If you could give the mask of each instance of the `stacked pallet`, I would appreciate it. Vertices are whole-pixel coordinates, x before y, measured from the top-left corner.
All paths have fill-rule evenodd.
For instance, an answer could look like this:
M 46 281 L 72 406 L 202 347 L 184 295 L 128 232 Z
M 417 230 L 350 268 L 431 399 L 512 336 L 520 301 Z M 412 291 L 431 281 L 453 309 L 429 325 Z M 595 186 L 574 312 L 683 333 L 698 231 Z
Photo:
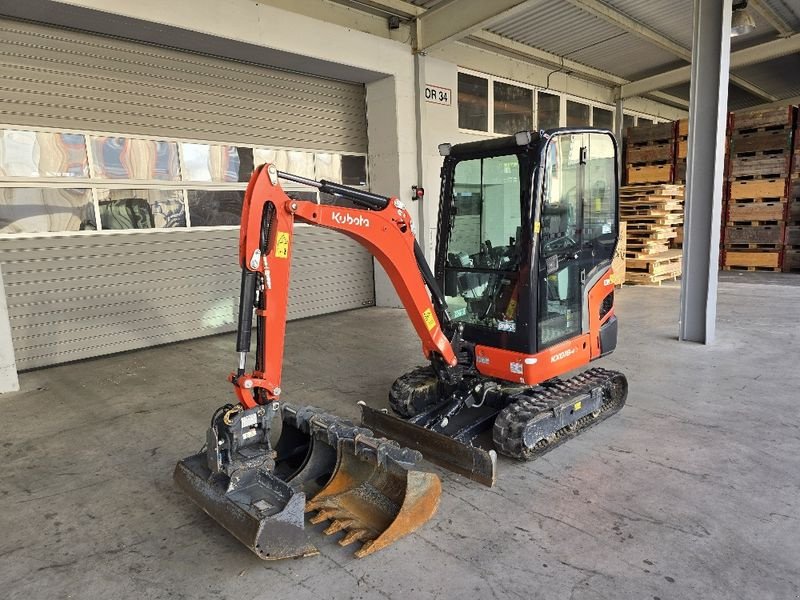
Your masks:
M 785 272 L 800 273 L 800 114 L 796 121 L 796 127 L 794 133 L 794 148 L 791 171 L 789 181 L 789 191 L 787 213 L 783 270 Z
M 675 123 L 675 161 L 673 171 L 673 183 L 683 185 L 686 181 L 686 162 L 688 151 L 688 119 L 681 119 Z
M 675 279 L 681 275 L 681 250 L 669 249 L 669 244 L 677 235 L 677 228 L 683 225 L 683 187 L 670 184 L 659 185 L 631 185 L 620 188 L 620 217 L 625 222 L 627 231 L 626 248 L 626 282 L 637 284 L 657 284 L 666 280 Z
M 781 270 L 791 163 L 794 113 L 792 106 L 733 114 L 728 171 L 727 216 L 723 242 L 723 268 L 727 270 Z
M 665 122 L 651 125 L 628 128 L 625 145 L 626 181 L 628 185 L 663 183 L 671 183 L 673 179 L 673 167 L 675 151 L 675 126 L 673 122 Z

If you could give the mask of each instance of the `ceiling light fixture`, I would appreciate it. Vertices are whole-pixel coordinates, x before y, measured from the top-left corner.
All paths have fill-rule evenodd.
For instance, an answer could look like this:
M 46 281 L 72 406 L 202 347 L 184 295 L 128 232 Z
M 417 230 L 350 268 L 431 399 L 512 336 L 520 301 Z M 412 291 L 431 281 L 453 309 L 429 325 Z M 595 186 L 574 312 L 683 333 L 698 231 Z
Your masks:
M 752 16 L 747 11 L 747 0 L 743 0 L 733 5 L 733 9 L 731 25 L 731 37 L 747 34 L 756 28 L 756 24 Z

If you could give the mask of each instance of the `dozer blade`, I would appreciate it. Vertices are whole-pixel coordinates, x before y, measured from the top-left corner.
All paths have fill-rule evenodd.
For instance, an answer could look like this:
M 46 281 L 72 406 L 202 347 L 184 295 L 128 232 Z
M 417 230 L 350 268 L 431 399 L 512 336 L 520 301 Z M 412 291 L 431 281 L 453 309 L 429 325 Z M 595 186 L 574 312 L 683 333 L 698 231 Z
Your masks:
M 178 462 L 174 474 L 174 479 L 181 489 L 204 511 L 262 559 L 273 560 L 318 554 L 317 549 L 308 542 L 304 528 L 304 514 L 305 496 L 264 468 L 243 468 L 233 472 L 229 478 L 219 473 L 213 474 L 208 467 L 207 453 L 199 453 Z
M 306 512 L 318 511 L 310 520 L 314 524 L 329 520 L 330 524 L 324 532 L 329 535 L 345 530 L 345 535 L 338 541 L 343 547 L 359 540 L 362 545 L 355 553 L 355 557 L 361 558 L 389 545 L 420 527 L 435 514 L 441 495 L 441 482 L 435 474 L 414 469 L 422 457 L 418 452 L 397 446 L 394 442 L 365 435 L 358 435 L 353 438 L 340 439 L 338 447 L 338 459 L 333 476 L 328 484 L 306 504 Z
M 395 440 L 422 453 L 426 459 L 447 469 L 465 476 L 470 479 L 488 486 L 493 486 L 496 480 L 497 453 L 494 449 L 487 450 L 458 440 L 415 424 L 387 413 L 362 404 L 362 424 L 378 435 Z
M 329 481 L 336 467 L 339 441 L 346 439 L 353 439 L 358 435 L 372 436 L 372 432 L 367 429 L 355 426 L 352 422 L 321 411 L 313 406 L 297 407 L 285 403 L 281 408 L 282 430 L 275 447 L 276 453 L 276 461 L 275 474 L 288 483 L 296 490 L 304 492 L 308 498 L 320 491 Z

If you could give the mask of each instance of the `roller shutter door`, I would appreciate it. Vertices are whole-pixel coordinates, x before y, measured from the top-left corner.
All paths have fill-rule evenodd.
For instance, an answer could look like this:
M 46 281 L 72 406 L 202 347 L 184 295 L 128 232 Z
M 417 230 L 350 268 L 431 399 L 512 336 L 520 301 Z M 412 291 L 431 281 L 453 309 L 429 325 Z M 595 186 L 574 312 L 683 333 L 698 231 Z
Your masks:
M 0 125 L 20 128 L 37 127 L 194 140 L 347 153 L 367 153 L 364 85 L 329 80 L 44 26 L 0 19 Z M 18 369 L 22 370 L 234 330 L 239 280 L 236 255 L 238 231 L 231 229 L 187 229 L 34 236 L 0 236 L 0 253 Z M 300 226 L 296 229 L 289 318 L 297 318 L 374 304 L 372 257 L 355 242 L 335 232 Z

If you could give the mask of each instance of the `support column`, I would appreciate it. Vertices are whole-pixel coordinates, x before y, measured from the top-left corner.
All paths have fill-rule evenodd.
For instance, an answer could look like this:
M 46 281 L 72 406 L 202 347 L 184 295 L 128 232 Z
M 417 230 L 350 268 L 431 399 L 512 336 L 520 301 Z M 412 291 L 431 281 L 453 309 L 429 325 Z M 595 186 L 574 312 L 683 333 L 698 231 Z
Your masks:
M 15 361 L 15 356 L 12 342 L 10 324 L 4 287 L 2 277 L 2 273 L 0 270 L 0 393 L 15 391 L 19 390 L 19 384 Z
M 615 107 L 614 130 L 614 134 L 616 138 L 619 150 L 617 159 L 618 165 L 618 170 L 620 181 L 618 182 L 621 186 L 622 179 L 623 159 L 622 153 L 623 149 L 624 125 L 624 114 L 623 109 L 624 102 L 621 96 L 621 88 L 617 87 L 615 90 Z
M 679 333 L 679 340 L 711 344 L 715 335 L 720 227 L 721 218 L 730 53 L 731 0 L 712 2 L 705 0 L 694 0 L 691 76 L 683 256 L 683 273 L 681 287 Z

